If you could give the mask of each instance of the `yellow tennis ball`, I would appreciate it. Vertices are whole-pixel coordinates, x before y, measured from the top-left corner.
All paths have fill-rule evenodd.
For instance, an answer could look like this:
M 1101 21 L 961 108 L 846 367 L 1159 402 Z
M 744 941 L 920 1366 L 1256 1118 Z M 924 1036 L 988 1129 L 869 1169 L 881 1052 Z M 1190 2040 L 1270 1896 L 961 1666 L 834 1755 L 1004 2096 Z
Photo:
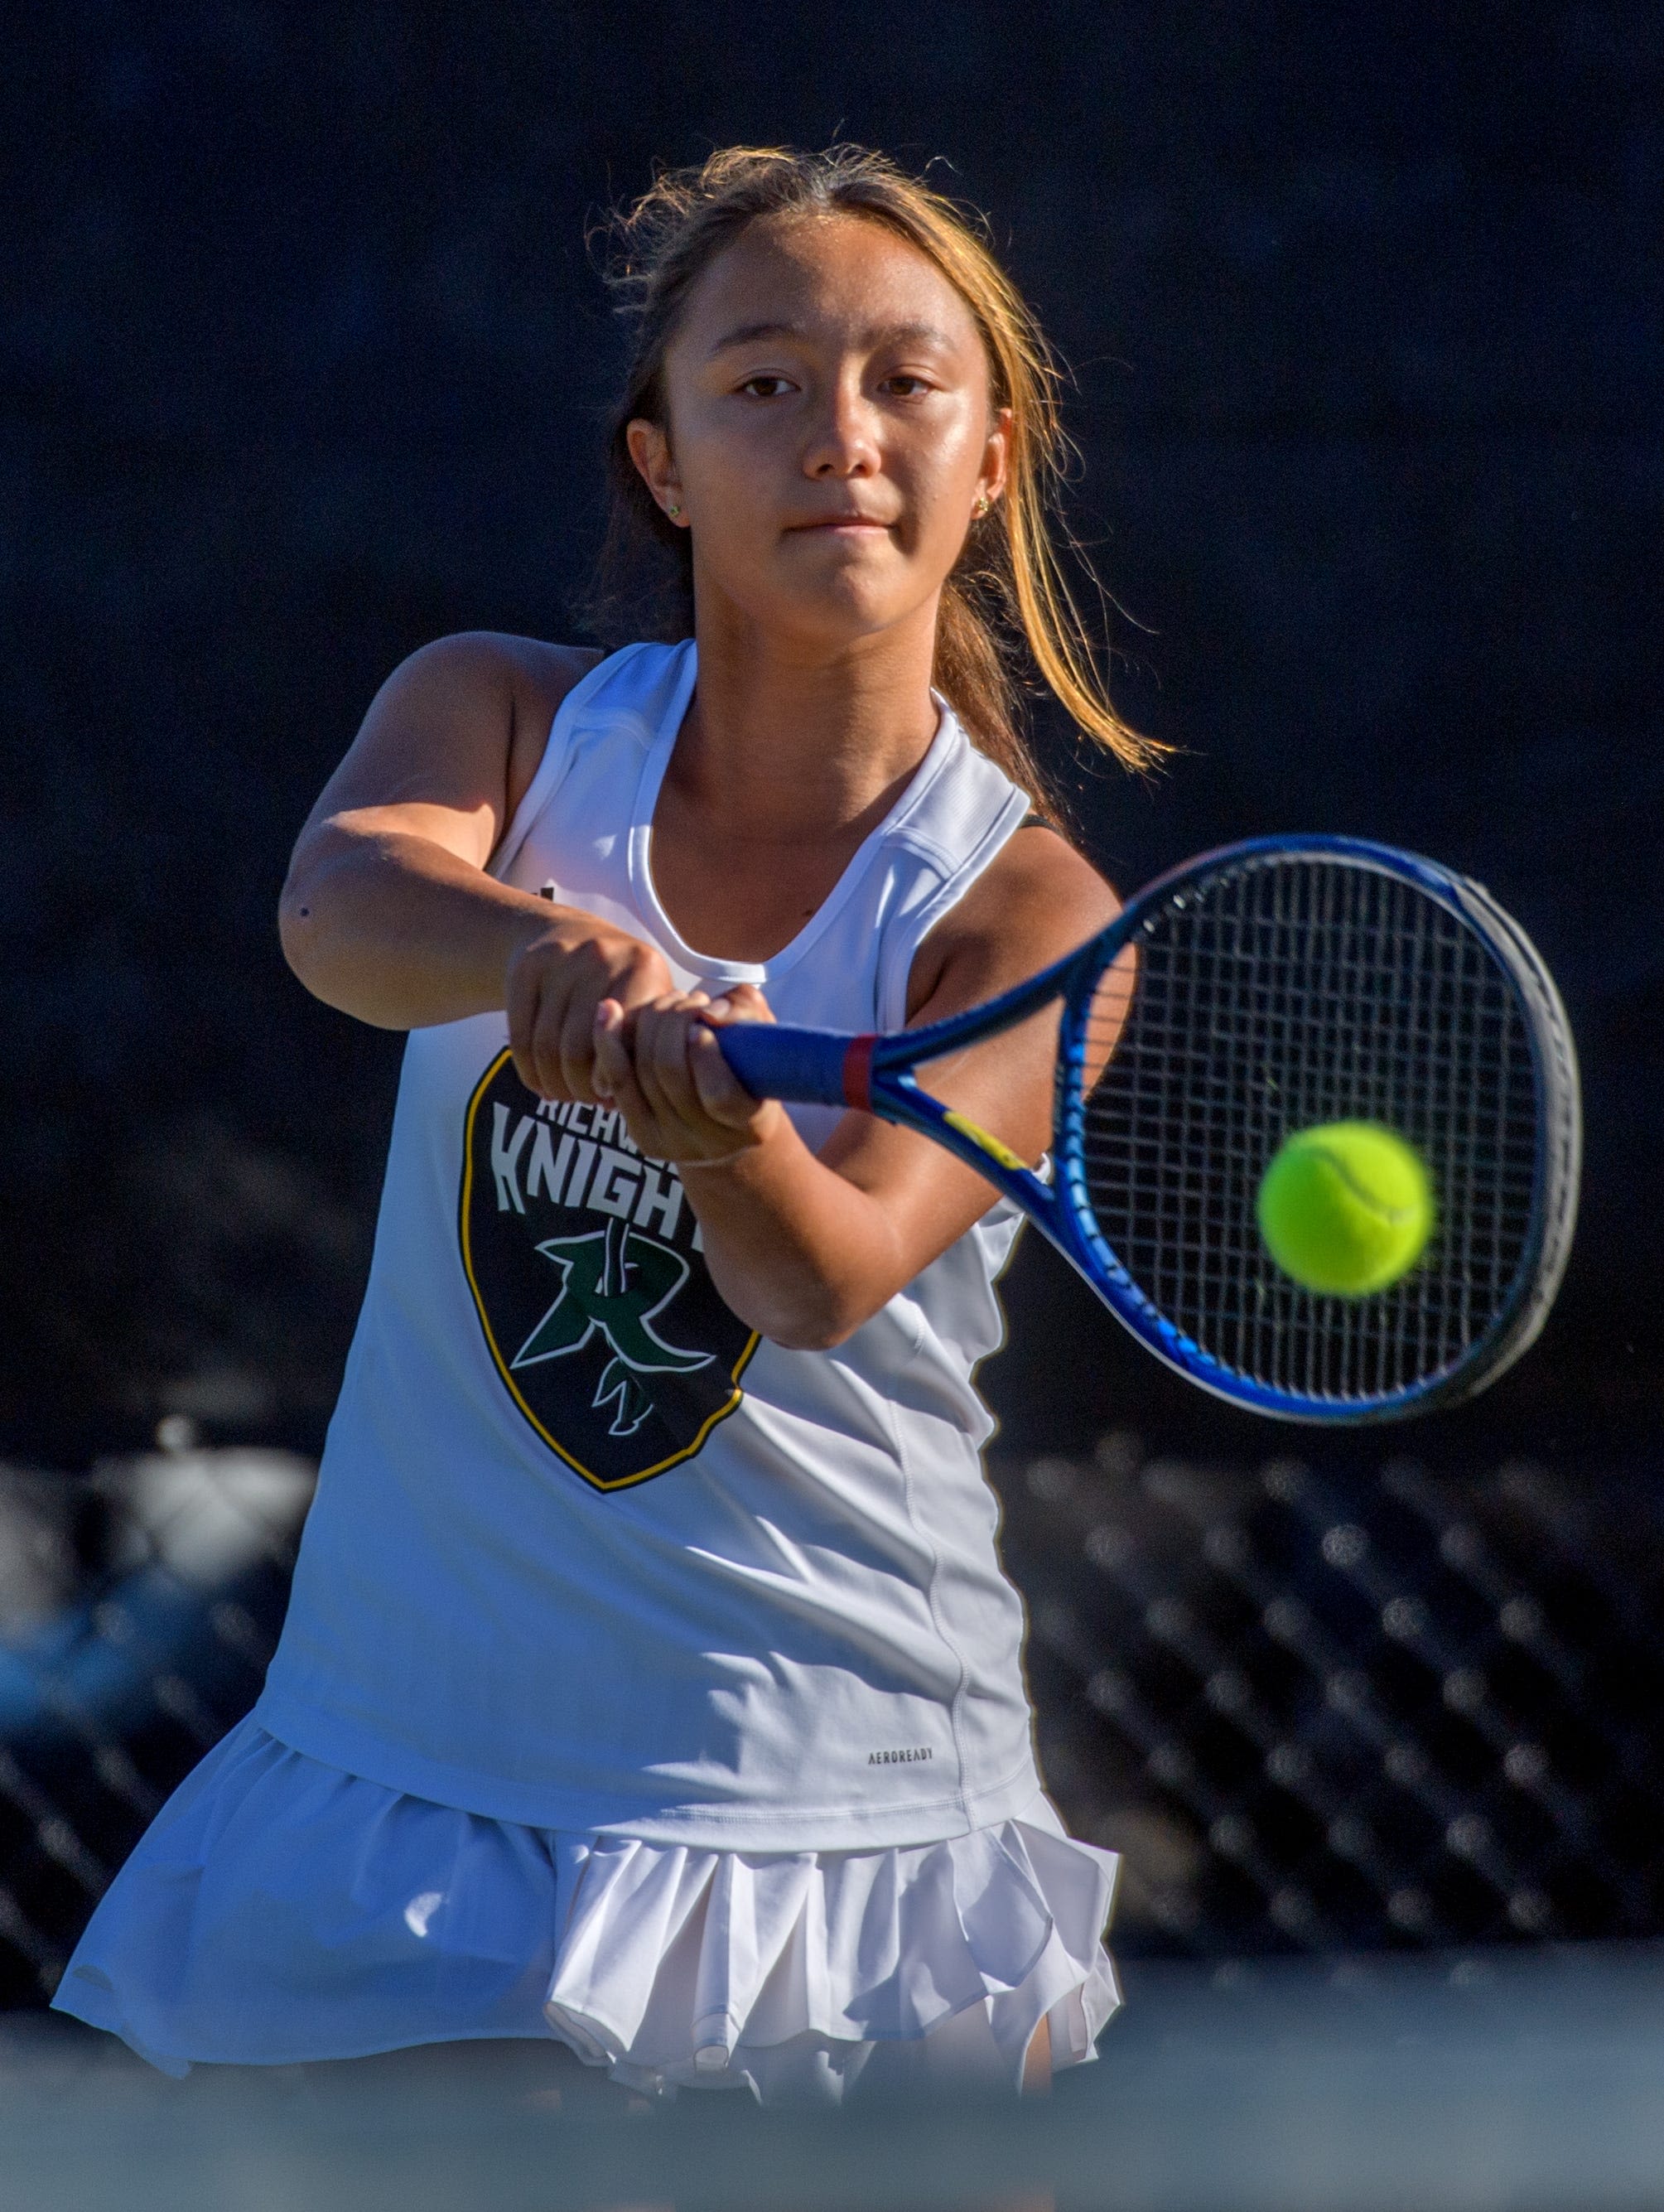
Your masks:
M 1301 1285 L 1320 1294 L 1361 1297 L 1387 1288 L 1402 1277 L 1422 1255 L 1435 1218 L 1432 1189 L 1426 1169 L 1415 1150 L 1390 1129 L 1368 1121 L 1341 1121 L 1291 1133 L 1284 1141 L 1260 1179 L 1256 1210 L 1260 1233 L 1276 1266 Z

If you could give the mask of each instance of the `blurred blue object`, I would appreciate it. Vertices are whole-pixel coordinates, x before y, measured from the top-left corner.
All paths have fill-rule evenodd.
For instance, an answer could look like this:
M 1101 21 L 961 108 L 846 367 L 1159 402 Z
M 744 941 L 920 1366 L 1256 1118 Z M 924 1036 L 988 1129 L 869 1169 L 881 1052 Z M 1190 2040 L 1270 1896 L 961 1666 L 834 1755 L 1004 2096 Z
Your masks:
M 53 1990 L 69 1950 L 112 1869 L 173 1784 L 255 1699 L 282 1621 L 298 1532 L 315 1480 L 311 1464 L 283 1453 L 249 1450 L 198 1451 L 174 1436 L 175 1449 L 104 1467 L 83 1480 L 0 1471 L 0 2006 L 39 2002 Z
M 102 1573 L 90 1590 L 12 1638 L 0 1615 L 0 1740 L 57 1729 L 123 1735 L 155 1709 L 155 1685 L 198 1659 L 246 1646 L 258 1634 L 252 1620 L 240 1638 L 234 1612 L 237 1589 L 275 1565 L 287 1575 L 295 1537 L 312 1492 L 314 1472 L 308 1463 L 281 1452 L 240 1451 L 162 1453 L 113 1467 L 95 1479 L 102 1500 L 119 1508 Z

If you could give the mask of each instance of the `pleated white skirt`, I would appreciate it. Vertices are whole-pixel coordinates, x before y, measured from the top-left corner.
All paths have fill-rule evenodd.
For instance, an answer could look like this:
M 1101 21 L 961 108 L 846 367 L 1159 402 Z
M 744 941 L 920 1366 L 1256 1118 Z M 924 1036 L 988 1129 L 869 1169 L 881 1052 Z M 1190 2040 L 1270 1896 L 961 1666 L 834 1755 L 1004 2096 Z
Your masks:
M 93 1916 L 54 1999 L 58 2008 L 118 2035 L 163 2071 L 182 2075 L 193 2062 L 273 2063 L 358 2057 L 422 2043 L 553 2035 L 629 2087 L 655 2095 L 688 2086 L 745 2087 L 763 2101 L 838 2103 L 854 2084 L 899 2087 L 969 2077 L 1015 2089 L 1038 2023 L 1049 2021 L 1054 2067 L 1087 2061 L 1120 1994 L 1101 1938 L 1113 1897 L 1115 1856 L 1070 1838 L 1043 1796 L 1017 1818 L 943 1842 L 866 1851 L 730 1852 L 514 1826 L 402 1794 L 299 1754 L 246 1719 L 213 1750 L 164 1807 Z

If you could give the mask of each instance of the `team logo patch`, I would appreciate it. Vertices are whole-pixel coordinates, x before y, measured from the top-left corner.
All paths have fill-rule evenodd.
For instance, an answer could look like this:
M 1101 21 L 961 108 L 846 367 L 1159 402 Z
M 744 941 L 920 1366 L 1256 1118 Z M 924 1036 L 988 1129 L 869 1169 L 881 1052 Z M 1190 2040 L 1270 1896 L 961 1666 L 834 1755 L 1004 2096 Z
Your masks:
M 611 1109 L 542 1102 L 523 1086 L 507 1049 L 487 1069 L 468 1104 L 459 1218 L 462 1259 L 495 1367 L 521 1413 L 550 1448 L 593 1486 L 608 1491 L 645 1480 L 698 1452 L 713 1426 L 741 1403 L 740 1376 L 759 1340 L 719 1297 L 705 1264 L 697 1223 L 674 1167 L 641 1157 Z

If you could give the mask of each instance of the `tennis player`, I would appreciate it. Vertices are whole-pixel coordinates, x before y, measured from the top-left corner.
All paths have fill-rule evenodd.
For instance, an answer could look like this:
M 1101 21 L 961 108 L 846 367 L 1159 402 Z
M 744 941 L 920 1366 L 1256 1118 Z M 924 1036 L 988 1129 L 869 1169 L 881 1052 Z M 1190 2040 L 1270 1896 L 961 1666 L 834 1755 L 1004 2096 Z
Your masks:
M 300 838 L 281 913 L 285 952 L 310 990 L 363 1021 L 410 1031 L 370 1282 L 304 1539 L 288 1622 L 261 1700 L 170 1800 L 93 1918 L 56 2000 L 164 2067 L 337 2058 L 457 2039 L 553 2036 L 637 2090 L 743 2085 L 763 2100 L 838 2100 L 855 2085 L 982 2078 L 1016 2091 L 1086 2058 L 1118 1996 L 1102 1945 L 1115 1862 L 1066 1833 L 1035 1771 L 1018 1596 L 1000 1570 L 975 1369 L 1002 1333 L 994 1290 L 1017 1216 L 939 1147 L 859 1113 L 758 1103 L 727 1073 L 712 1029 L 772 1017 L 858 1031 L 926 1022 L 985 1000 L 1055 958 L 1111 917 L 1112 893 L 1053 827 L 1015 713 L 1017 647 L 1089 737 L 1130 763 L 1142 752 L 1103 695 L 1047 532 L 1060 451 L 1054 371 L 1042 336 L 974 223 L 882 156 L 843 147 L 821 155 L 739 149 L 660 180 L 621 222 L 621 281 L 636 342 L 612 441 L 613 568 L 656 593 L 655 630 L 607 656 L 495 634 L 444 639 L 392 674 Z M 933 1073 L 937 1091 L 1031 1158 L 1048 1143 L 1054 1024 L 1042 1018 Z

